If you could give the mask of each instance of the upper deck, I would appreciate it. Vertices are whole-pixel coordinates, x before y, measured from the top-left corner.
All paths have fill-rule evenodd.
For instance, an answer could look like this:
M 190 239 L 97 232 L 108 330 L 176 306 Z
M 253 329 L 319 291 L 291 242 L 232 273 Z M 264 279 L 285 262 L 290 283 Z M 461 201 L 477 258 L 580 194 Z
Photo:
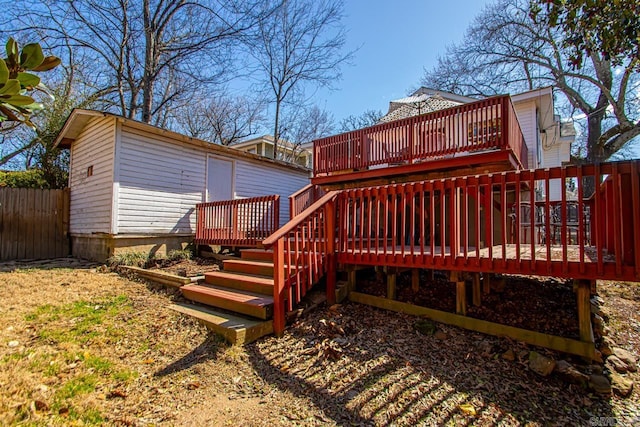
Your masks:
M 509 95 L 503 95 L 438 111 L 381 124 L 366 128 L 328 137 L 314 141 L 314 184 L 337 188 L 353 187 L 365 184 L 382 184 L 392 180 L 398 182 L 407 179 L 426 179 L 442 177 L 449 175 L 466 175 L 528 168 L 528 150 Z

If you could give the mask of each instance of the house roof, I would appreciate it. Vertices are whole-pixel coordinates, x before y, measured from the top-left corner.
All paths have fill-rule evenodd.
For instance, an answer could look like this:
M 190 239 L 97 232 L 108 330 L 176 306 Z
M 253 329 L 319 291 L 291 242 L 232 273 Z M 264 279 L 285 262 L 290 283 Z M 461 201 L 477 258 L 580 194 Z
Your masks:
M 446 99 L 439 95 L 431 95 L 423 94 L 411 96 L 397 100 L 391 101 L 388 113 L 379 120 L 380 123 L 388 122 L 444 109 L 454 107 L 462 103 Z
M 274 145 L 274 137 L 271 135 L 264 135 L 259 137 L 244 141 L 233 144 L 230 147 L 238 149 L 246 147 L 251 146 L 257 143 L 265 143 L 269 145 Z M 279 147 L 285 147 L 289 149 L 306 149 L 305 144 L 296 144 L 292 142 L 285 140 L 280 139 L 279 143 Z
M 220 145 L 211 143 L 200 139 L 191 137 L 169 130 L 111 113 L 92 110 L 78 109 L 74 109 L 66 121 L 54 142 L 54 146 L 62 148 L 70 148 L 73 141 L 75 141 L 89 121 L 98 117 L 111 117 L 121 122 L 156 135 L 171 139 L 175 143 L 203 149 L 212 153 L 245 159 L 250 161 L 270 164 L 276 167 L 297 170 L 301 172 L 308 173 L 310 169 L 294 164 L 269 158 L 255 154 L 246 152 Z

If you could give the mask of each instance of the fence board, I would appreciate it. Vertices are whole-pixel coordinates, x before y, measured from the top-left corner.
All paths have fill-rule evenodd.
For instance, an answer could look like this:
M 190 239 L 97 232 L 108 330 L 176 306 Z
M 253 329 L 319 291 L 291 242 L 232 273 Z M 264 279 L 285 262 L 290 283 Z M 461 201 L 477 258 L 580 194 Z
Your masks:
M 44 259 L 68 256 L 70 248 L 68 235 L 69 197 L 69 190 L 53 190 L 0 188 L 0 260 L 35 259 Z

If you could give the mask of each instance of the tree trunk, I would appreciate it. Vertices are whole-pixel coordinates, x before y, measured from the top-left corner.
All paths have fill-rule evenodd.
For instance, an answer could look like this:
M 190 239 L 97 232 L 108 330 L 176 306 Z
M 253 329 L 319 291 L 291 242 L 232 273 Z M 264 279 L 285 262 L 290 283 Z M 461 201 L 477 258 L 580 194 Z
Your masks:
M 275 121 L 274 128 L 274 134 L 273 159 L 277 159 L 277 152 L 279 137 L 280 137 L 279 132 L 279 116 L 281 104 L 281 100 L 278 96 L 278 98 L 276 101 Z
M 146 123 L 151 123 L 151 116 L 153 96 L 153 78 L 152 73 L 154 69 L 155 49 L 154 26 L 151 18 L 149 0 L 145 0 L 143 3 L 145 42 L 145 55 L 144 74 L 142 80 L 143 97 L 142 110 L 142 115 L 141 120 Z

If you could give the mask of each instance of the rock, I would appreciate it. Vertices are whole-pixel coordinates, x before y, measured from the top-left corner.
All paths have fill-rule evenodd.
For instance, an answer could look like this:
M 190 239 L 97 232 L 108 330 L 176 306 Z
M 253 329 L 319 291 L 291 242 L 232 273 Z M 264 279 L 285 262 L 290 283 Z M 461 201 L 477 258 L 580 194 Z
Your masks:
M 445 332 L 438 330 L 434 333 L 434 338 L 440 340 L 444 340 L 448 339 L 448 335 Z
M 426 319 L 421 319 L 417 321 L 416 321 L 413 326 L 416 330 L 424 335 L 432 335 L 435 333 L 436 329 L 435 323 L 431 321 Z
M 9 341 L 7 345 L 11 348 L 15 348 L 15 347 L 19 346 L 19 341 L 12 340 L 14 341 Z
M 601 351 L 595 350 L 594 353 L 593 361 L 597 363 L 602 364 L 604 361 Z
M 544 376 L 548 376 L 553 370 L 555 366 L 555 361 L 540 354 L 532 350 L 529 354 L 529 368 L 538 374 Z
M 606 361 L 606 365 L 611 371 L 615 371 L 619 373 L 624 373 L 629 372 L 629 367 L 626 363 L 616 356 L 614 355 L 609 356 Z
M 630 352 L 624 349 L 617 347 L 612 348 L 613 354 L 615 356 L 622 361 L 628 366 L 629 371 L 633 372 L 637 372 L 637 360 L 635 356 Z
M 596 374 L 592 374 L 589 378 L 588 386 L 594 391 L 599 394 L 610 395 L 612 390 L 610 382 L 605 376 Z
M 603 369 L 602 365 L 593 364 L 588 367 L 588 372 L 590 373 L 601 374 L 603 373 Z
M 564 360 L 559 360 L 556 364 L 554 371 L 565 381 L 572 384 L 576 384 L 581 386 L 586 387 L 589 382 L 589 376 L 581 372 L 568 362 Z
M 501 355 L 502 359 L 510 361 L 514 361 L 515 359 L 515 354 L 513 350 L 511 349 L 509 349 Z
M 613 392 L 622 397 L 626 397 L 630 395 L 633 389 L 634 384 L 632 380 L 625 377 L 617 373 L 611 373 L 611 384 Z
M 615 347 L 615 343 L 610 337 L 604 336 L 606 337 L 603 337 L 601 345 L 600 345 L 599 349 L 603 356 L 609 356 L 614 353 L 613 352 L 613 347 Z
M 600 316 L 596 314 L 592 314 L 592 319 L 593 331 L 595 335 L 601 336 L 605 335 L 604 332 L 604 319 Z

